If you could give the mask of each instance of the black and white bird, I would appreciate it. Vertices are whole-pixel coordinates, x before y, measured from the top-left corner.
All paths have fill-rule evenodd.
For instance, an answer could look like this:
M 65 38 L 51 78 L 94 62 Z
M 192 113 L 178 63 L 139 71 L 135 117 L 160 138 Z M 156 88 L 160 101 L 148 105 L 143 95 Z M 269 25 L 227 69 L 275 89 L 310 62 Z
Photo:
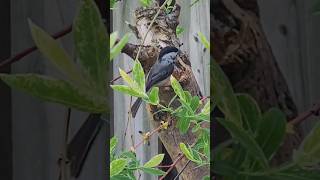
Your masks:
M 175 64 L 177 57 L 181 52 L 178 48 L 169 46 L 162 49 L 161 50 L 158 57 L 157 61 L 155 63 L 151 68 L 147 76 L 146 85 L 146 92 L 147 92 L 154 86 L 161 86 L 170 76 L 173 72 Z M 142 98 L 138 98 L 132 106 L 131 109 L 132 117 L 134 118 L 142 102 Z

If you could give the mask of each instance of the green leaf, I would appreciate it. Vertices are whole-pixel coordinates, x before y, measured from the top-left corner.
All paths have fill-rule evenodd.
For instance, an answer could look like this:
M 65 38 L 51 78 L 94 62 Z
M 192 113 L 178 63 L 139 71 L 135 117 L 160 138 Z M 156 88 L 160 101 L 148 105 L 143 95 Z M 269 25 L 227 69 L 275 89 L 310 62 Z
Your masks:
M 162 161 L 164 157 L 164 154 L 159 154 L 155 156 L 142 166 L 146 168 L 151 168 L 159 165 Z
M 139 169 L 145 172 L 146 173 L 158 176 L 164 175 L 165 173 L 165 172 L 159 169 L 153 168 L 140 167 Z
M 118 36 L 118 32 L 117 31 L 112 33 L 111 32 L 110 39 L 110 49 L 112 49 L 116 41 Z
M 233 138 L 234 139 L 238 141 L 247 151 L 250 156 L 258 161 L 261 166 L 265 168 L 268 167 L 268 162 L 265 155 L 264 154 L 263 150 L 261 148 L 252 136 L 244 130 L 240 128 L 238 128 L 236 124 L 233 122 L 228 120 L 220 119 L 222 118 L 217 118 L 218 122 L 226 128 Z
M 110 51 L 110 61 L 120 54 L 122 49 L 123 49 L 123 48 L 127 43 L 129 41 L 130 33 L 129 35 L 128 33 L 124 35 L 121 39 Z
M 320 142 L 319 144 L 320 138 L 320 122 L 317 122 L 316 124 L 311 131 L 305 138 L 299 148 L 294 157 L 294 161 L 300 165 L 301 166 L 306 166 L 318 164 L 320 161 Z
M 212 90 L 213 98 L 215 101 L 217 106 L 224 114 L 226 118 L 227 119 L 232 121 L 239 127 L 237 128 L 242 128 L 241 113 L 237 98 L 236 97 L 234 93 L 231 85 L 226 76 L 220 67 L 216 62 L 215 60 L 212 60 L 210 66 L 211 64 L 211 72 Z
M 111 138 L 110 143 L 110 153 L 111 155 L 114 151 L 118 142 L 118 140 L 115 136 Z
M 169 6 L 172 4 L 172 0 L 167 0 L 166 5 Z
M 64 49 L 61 47 L 59 43 L 55 40 L 48 34 L 39 27 L 34 24 L 33 24 L 31 20 L 28 20 L 32 35 L 34 41 L 36 45 L 42 54 L 48 59 L 63 73 L 71 80 L 78 83 L 82 83 L 83 79 L 75 64 Z
M 190 123 L 191 119 L 187 117 L 180 117 L 177 123 L 177 126 L 182 134 L 185 134 L 188 130 L 190 126 Z
M 106 83 L 107 71 L 106 71 L 108 55 L 109 38 L 104 24 L 99 13 L 99 10 L 93 0 L 81 0 L 80 3 L 81 4 L 79 12 L 75 19 L 73 26 L 73 32 L 74 36 L 75 46 L 76 53 L 82 68 L 88 80 L 91 84 L 92 88 L 97 90 L 97 93 L 104 95 L 106 94 Z
M 114 9 L 115 3 L 116 5 L 117 0 L 110 0 L 110 9 Z
M 205 176 L 201 179 L 204 180 L 210 180 L 210 176 Z
M 146 94 L 140 91 L 138 91 L 132 88 L 125 85 L 111 85 L 111 87 L 112 89 L 120 92 L 131 96 L 144 98 L 146 99 L 149 97 Z
M 140 2 L 142 6 L 147 7 L 149 7 L 151 5 L 152 1 L 153 0 L 139 0 L 139 2 Z
M 210 114 L 210 101 L 207 101 L 207 102 L 201 111 L 202 114 L 206 115 Z
M 174 91 L 181 100 L 185 101 L 186 99 L 184 92 L 179 82 L 171 75 L 170 79 L 171 83 L 171 85 Z
M 140 62 L 137 59 L 134 64 L 133 71 L 133 77 L 134 79 L 137 83 L 141 91 L 145 92 L 145 75 L 142 67 Z
M 277 151 L 284 139 L 285 135 L 286 122 L 286 118 L 285 114 L 280 111 L 279 109 L 273 108 L 269 110 L 263 115 L 262 121 L 260 123 L 259 128 L 257 134 L 258 135 L 256 139 L 260 146 L 262 148 L 267 159 L 271 159 L 273 154 Z
M 205 47 L 205 48 L 210 50 L 210 43 L 207 39 L 202 32 L 198 32 L 199 37 L 201 42 Z
M 198 107 L 200 103 L 200 100 L 198 96 L 193 96 L 191 102 L 190 103 L 190 107 L 191 107 L 193 111 L 197 110 Z
M 116 175 L 122 172 L 127 164 L 127 160 L 123 158 L 119 158 L 121 159 L 117 159 L 111 162 L 110 165 L 110 175 L 111 177 Z
M 185 103 L 186 101 L 189 105 L 190 104 L 192 100 L 192 96 L 190 92 L 188 91 L 183 91 L 185 95 Z
M 253 133 L 254 133 L 257 131 L 259 122 L 261 121 L 261 112 L 259 107 L 254 99 L 250 96 L 246 94 L 238 94 L 237 97 L 240 107 L 242 116 L 244 121 L 246 125 L 246 129 Z
M 119 71 L 120 75 L 125 82 L 131 87 L 134 87 L 134 82 L 132 78 L 124 71 L 120 68 L 119 67 Z
M 101 97 L 95 94 L 90 92 L 74 86 L 65 81 L 51 78 L 50 77 L 33 74 L 26 74 L 14 75 L 0 74 L 0 78 L 11 87 L 25 92 L 31 95 L 42 99 L 47 101 L 52 102 L 63 104 L 69 107 L 75 108 L 83 111 L 95 113 L 100 113 L 107 112 L 107 104 L 105 97 Z
M 153 105 L 155 105 L 159 104 L 159 94 L 158 96 L 159 88 L 157 87 L 153 87 L 149 95 L 149 103 Z
M 180 143 L 179 146 L 184 155 L 190 160 L 195 162 L 196 160 L 195 159 L 187 147 L 184 143 Z
M 176 35 L 179 36 L 185 31 L 183 27 L 179 26 L 177 26 L 176 29 Z

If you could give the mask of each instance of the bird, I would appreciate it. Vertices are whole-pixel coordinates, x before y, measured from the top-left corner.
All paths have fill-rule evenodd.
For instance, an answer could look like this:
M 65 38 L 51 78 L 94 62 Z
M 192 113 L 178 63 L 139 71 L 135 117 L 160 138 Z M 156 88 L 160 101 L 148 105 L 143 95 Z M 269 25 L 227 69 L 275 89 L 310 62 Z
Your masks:
M 178 55 L 181 54 L 181 50 L 175 47 L 171 46 L 168 46 L 161 49 L 158 58 L 155 63 L 151 68 L 147 76 L 146 85 L 146 92 L 147 92 L 154 86 L 161 86 L 170 76 L 173 73 L 175 65 L 176 60 Z M 131 113 L 133 118 L 135 118 L 137 112 L 142 102 L 142 98 L 138 98 L 132 106 L 131 109 Z

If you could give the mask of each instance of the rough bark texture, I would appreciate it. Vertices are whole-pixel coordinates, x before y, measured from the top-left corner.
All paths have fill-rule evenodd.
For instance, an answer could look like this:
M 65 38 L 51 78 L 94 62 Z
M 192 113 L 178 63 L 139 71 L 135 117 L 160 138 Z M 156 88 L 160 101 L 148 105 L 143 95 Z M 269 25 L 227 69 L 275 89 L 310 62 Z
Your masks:
M 221 66 L 229 78 L 236 92 L 248 93 L 256 99 L 263 112 L 272 107 L 278 107 L 287 115 L 288 121 L 297 115 L 297 109 L 293 101 L 284 78 L 280 71 L 264 33 L 260 23 L 258 5 L 256 0 L 222 0 L 220 1 L 214 1 L 211 6 L 211 40 L 214 45 L 211 52 L 214 58 Z M 276 157 L 275 163 L 279 163 L 287 160 L 291 158 L 292 150 L 297 147 L 301 140 L 301 130 L 297 128 L 296 134 L 288 134 L 285 141 Z M 221 141 L 218 134 L 217 139 Z
M 161 48 L 168 46 L 172 46 L 179 47 L 181 43 L 176 36 L 176 28 L 179 23 L 178 18 L 180 14 L 180 7 L 177 3 L 171 13 L 167 14 L 162 9 L 161 11 L 156 19 L 147 35 L 140 54 L 139 59 L 146 74 L 155 61 Z M 180 152 L 179 143 L 183 142 L 190 145 L 194 143 L 197 137 L 191 132 L 191 128 L 186 134 L 181 134 L 175 126 L 176 124 L 176 119 L 167 113 L 158 113 L 154 115 L 150 115 L 159 110 L 156 106 L 148 106 L 151 122 L 155 128 L 160 126 L 160 121 L 170 121 L 169 129 L 159 132 L 159 137 L 173 161 L 178 157 Z M 192 71 L 190 62 L 187 53 L 183 53 L 178 59 L 177 68 L 174 69 L 173 75 L 180 83 L 183 89 L 187 90 L 194 96 L 196 95 L 201 96 L 200 90 Z M 138 8 L 135 12 L 136 23 L 135 26 L 129 25 L 136 35 L 136 37 L 142 41 L 152 20 L 160 7 L 156 3 L 152 6 L 147 8 Z M 197 165 L 191 162 L 181 174 L 180 179 L 189 180 L 193 180 L 202 179 L 202 177 L 209 174 L 209 167 L 196 167 Z M 168 80 L 168 84 L 159 88 L 160 103 L 166 105 L 171 101 L 175 94 L 170 86 L 170 82 Z M 131 44 L 127 44 L 123 51 L 131 57 L 135 58 L 138 51 L 138 45 Z M 180 172 L 188 160 L 184 156 L 176 165 L 178 172 Z M 172 103 L 173 108 L 178 106 L 177 100 Z

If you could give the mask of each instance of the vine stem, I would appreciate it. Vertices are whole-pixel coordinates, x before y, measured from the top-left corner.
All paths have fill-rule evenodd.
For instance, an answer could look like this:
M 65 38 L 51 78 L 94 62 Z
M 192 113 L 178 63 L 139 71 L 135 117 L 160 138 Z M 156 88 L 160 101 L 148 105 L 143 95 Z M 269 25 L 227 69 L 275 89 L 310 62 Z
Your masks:
M 288 122 L 291 123 L 293 125 L 297 125 L 299 124 L 313 115 L 318 116 L 320 112 L 320 104 L 316 104 L 314 105 L 308 110 L 304 112 L 299 114 L 299 116 L 298 116 L 292 120 Z
M 162 125 L 160 125 L 160 126 L 153 130 L 148 134 L 148 138 L 149 138 L 154 134 L 159 131 L 162 127 Z M 144 144 L 142 143 L 146 140 L 144 139 L 142 139 L 139 143 L 134 146 L 133 148 L 134 152 L 141 144 Z
M 160 180 L 164 180 L 164 179 L 172 170 L 176 165 L 184 156 L 184 154 L 183 153 L 179 153 L 178 157 L 177 158 L 170 166 L 170 167 L 163 176 L 158 179 Z

